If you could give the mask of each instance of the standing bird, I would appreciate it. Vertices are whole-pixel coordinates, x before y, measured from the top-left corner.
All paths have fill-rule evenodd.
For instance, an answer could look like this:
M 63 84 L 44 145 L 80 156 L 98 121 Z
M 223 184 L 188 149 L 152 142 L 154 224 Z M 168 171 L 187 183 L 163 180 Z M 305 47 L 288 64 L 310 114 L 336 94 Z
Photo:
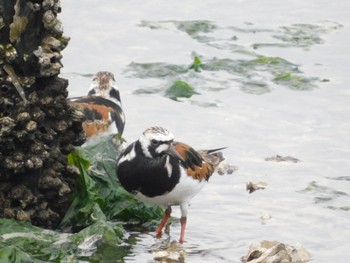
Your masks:
M 83 128 L 88 138 L 89 139 L 96 135 L 107 134 L 117 134 L 122 135 L 125 123 L 125 117 L 122 109 L 119 91 L 113 74 L 106 71 L 100 71 L 94 75 L 89 91 L 87 96 L 77 97 L 70 99 L 77 108 L 82 111 L 85 117 L 85 121 L 83 123 Z
M 183 244 L 187 218 L 188 206 L 190 201 L 202 188 L 208 181 L 210 177 L 218 166 L 224 159 L 222 153 L 217 151 L 225 148 L 211 150 L 197 151 L 185 144 L 180 142 L 175 142 L 173 134 L 167 130 L 161 127 L 152 127 L 145 130 L 139 139 L 128 146 L 120 155 L 117 160 L 117 175 L 122 186 L 129 192 L 133 194 L 142 201 L 160 205 L 165 209 L 165 215 L 156 231 L 157 238 L 161 235 L 162 230 L 171 214 L 171 206 L 175 205 L 179 205 L 181 210 L 181 232 L 179 242 Z

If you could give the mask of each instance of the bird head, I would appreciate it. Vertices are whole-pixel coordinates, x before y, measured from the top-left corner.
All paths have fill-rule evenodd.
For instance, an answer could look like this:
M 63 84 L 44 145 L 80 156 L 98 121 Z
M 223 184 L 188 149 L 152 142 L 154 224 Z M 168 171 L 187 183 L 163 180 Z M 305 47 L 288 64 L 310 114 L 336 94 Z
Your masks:
M 100 71 L 95 74 L 92 80 L 88 94 L 90 96 L 98 96 L 111 100 L 121 106 L 121 101 L 119 92 L 118 87 L 113 74 L 111 72 L 105 71 Z
M 183 161 L 183 159 L 176 150 L 173 145 L 174 136 L 171 132 L 166 129 L 161 127 L 155 126 L 145 130 L 139 139 L 144 155 L 149 158 L 154 158 L 161 157 L 165 155 L 169 155 L 175 158 L 179 159 Z

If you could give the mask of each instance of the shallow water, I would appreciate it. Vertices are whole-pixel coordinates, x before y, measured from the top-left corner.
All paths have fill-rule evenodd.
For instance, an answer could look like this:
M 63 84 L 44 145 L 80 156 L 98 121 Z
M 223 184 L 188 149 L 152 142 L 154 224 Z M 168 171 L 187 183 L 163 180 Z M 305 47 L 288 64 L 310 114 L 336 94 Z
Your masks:
M 60 16 L 65 28 L 65 34 L 72 38 L 64 53 L 62 76 L 70 80 L 70 96 L 86 95 L 92 74 L 101 70 L 109 70 L 116 75 L 127 120 L 124 136 L 129 141 L 135 140 L 144 129 L 152 125 L 161 125 L 171 130 L 179 141 L 188 142 L 197 149 L 226 146 L 225 155 L 230 163 L 240 168 L 232 175 L 212 177 L 209 184 L 193 199 L 189 212 L 185 245 L 172 244 L 179 236 L 179 209 L 174 209 L 175 218 L 169 234 L 158 240 L 150 234 L 133 231 L 129 233 L 136 242 L 124 262 L 152 262 L 156 260 L 195 262 L 240 262 L 240 257 L 246 254 L 251 243 L 266 240 L 275 240 L 293 245 L 300 243 L 310 252 L 314 262 L 345 262 L 349 258 L 350 218 L 350 121 L 350 92 L 346 84 L 349 68 L 350 48 L 350 19 L 348 15 L 349 1 L 276 1 L 272 0 L 256 1 L 235 0 L 177 2 L 159 1 L 73 1 L 62 1 L 63 12 Z M 166 89 L 177 80 L 187 81 L 198 93 L 187 99 L 172 100 L 164 96 Z M 244 185 L 250 181 L 266 181 L 266 189 L 249 194 Z M 275 162 L 264 159 L 276 155 L 296 157 L 300 162 Z M 204 67 L 198 72 L 188 69 L 196 55 L 200 58 Z M 263 222 L 261 216 L 269 218 Z

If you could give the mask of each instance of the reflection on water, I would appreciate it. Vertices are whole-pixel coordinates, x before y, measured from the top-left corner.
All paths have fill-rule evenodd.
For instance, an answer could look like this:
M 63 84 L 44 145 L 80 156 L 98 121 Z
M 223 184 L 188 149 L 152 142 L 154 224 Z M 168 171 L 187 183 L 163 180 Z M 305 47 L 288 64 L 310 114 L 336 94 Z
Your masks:
M 218 146 L 228 146 L 224 156 L 240 169 L 231 176 L 214 176 L 200 194 L 194 198 L 190 210 L 185 245 L 175 243 L 180 227 L 175 219 L 170 232 L 159 239 L 148 233 L 151 229 L 129 231 L 125 241 L 130 246 L 126 251 L 125 262 L 240 262 L 240 258 L 247 253 L 250 244 L 264 240 L 275 240 L 293 245 L 300 243 L 310 252 L 315 262 L 342 262 L 350 256 L 347 245 L 350 234 L 350 181 L 348 176 L 350 154 L 349 93 L 346 81 L 349 70 L 349 36 L 348 1 L 338 1 L 337 5 L 327 0 L 297 1 L 226 1 L 193 1 L 185 6 L 182 2 L 142 1 L 91 1 L 84 1 L 84 7 L 77 1 L 63 1 L 62 18 L 66 34 L 72 38 L 64 54 L 64 76 L 70 80 L 70 96 L 84 95 L 90 83 L 90 74 L 107 69 L 116 75 L 126 115 L 125 139 L 133 142 L 146 127 L 156 124 L 164 126 L 173 131 L 177 139 L 188 143 L 199 149 Z M 196 91 L 189 96 L 173 100 L 166 97 L 166 91 L 177 81 L 185 82 Z M 245 189 L 248 181 L 267 183 L 266 189 L 249 194 Z M 264 159 L 272 156 L 288 156 L 301 161 L 270 162 Z M 200 59 L 196 67 L 191 67 L 196 61 L 196 57 Z

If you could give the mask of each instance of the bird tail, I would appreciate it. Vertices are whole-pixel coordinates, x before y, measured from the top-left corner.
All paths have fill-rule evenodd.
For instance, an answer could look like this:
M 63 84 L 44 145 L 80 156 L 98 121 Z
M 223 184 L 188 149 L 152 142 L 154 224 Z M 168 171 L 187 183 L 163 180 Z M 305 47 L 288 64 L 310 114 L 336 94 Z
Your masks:
M 227 148 L 228 147 L 223 147 L 221 148 L 214 149 L 208 150 L 205 151 L 210 154 L 216 152 Z
M 203 157 L 204 159 L 209 160 L 209 162 L 214 166 L 215 170 L 218 165 L 225 159 L 222 152 L 220 151 L 226 148 L 228 147 L 222 147 L 224 148 L 219 148 L 215 149 L 207 150 L 200 151 L 200 153 Z

